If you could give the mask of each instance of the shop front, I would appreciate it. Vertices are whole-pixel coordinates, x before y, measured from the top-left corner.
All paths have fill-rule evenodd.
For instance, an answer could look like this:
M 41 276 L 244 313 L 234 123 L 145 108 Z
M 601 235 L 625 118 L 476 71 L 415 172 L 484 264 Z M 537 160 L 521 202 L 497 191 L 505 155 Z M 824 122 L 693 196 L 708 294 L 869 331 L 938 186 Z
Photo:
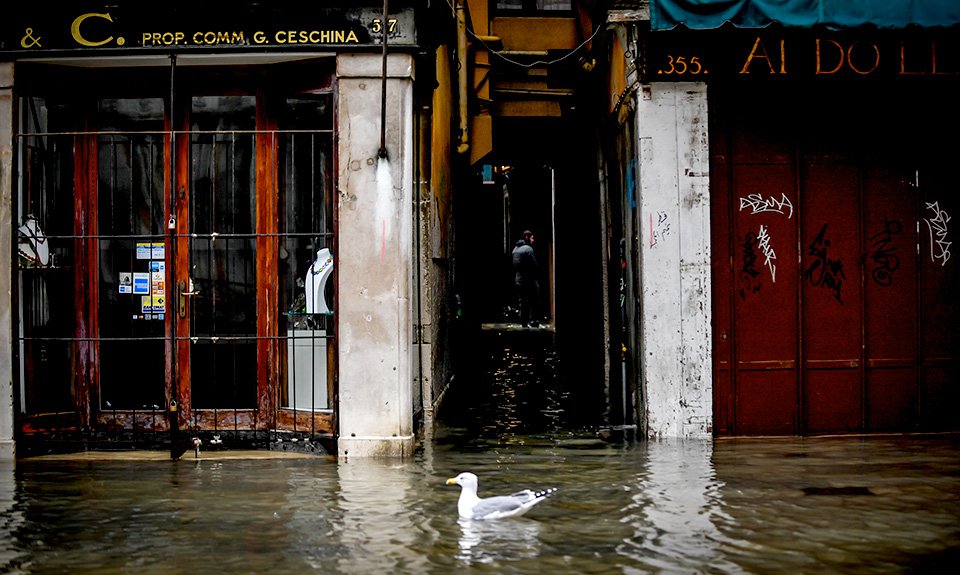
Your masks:
M 676 385 L 662 384 L 665 360 L 685 353 L 661 353 L 663 335 L 672 333 L 658 308 L 668 287 L 645 270 L 646 350 L 654 352 L 645 367 L 647 410 L 655 432 L 669 428 L 661 418 L 688 422 L 710 410 L 710 423 L 697 429 L 716 435 L 789 435 L 957 430 L 959 420 L 951 408 L 960 396 L 960 341 L 953 327 L 960 318 L 955 296 L 960 280 L 952 253 L 952 216 L 959 208 L 951 165 L 958 149 L 953 141 L 960 124 L 955 103 L 960 95 L 960 47 L 956 40 L 957 13 L 936 14 L 919 6 L 913 14 L 866 14 L 842 10 L 861 3 L 831 3 L 816 16 L 795 3 L 725 3 L 743 9 L 721 13 L 718 3 L 651 2 L 651 30 L 641 31 L 643 87 L 638 91 L 641 214 L 644 267 L 670 263 L 661 250 L 663 235 L 677 234 L 680 286 L 707 279 L 709 298 L 690 300 L 685 294 L 675 311 L 683 349 L 709 350 L 708 386 L 694 380 L 689 361 L 682 361 Z M 664 144 L 662 123 L 682 126 L 674 155 Z M 696 275 L 688 267 L 704 249 L 709 255 L 710 273 Z M 687 181 L 709 179 L 709 194 L 687 193 Z M 684 214 L 705 206 L 710 217 L 684 223 Z M 670 112 L 670 123 L 652 116 Z
M 219 442 L 267 443 L 306 440 L 333 452 L 339 434 L 341 298 L 344 278 L 358 277 L 350 268 L 343 277 L 340 257 L 363 246 L 340 250 L 342 237 L 367 236 L 349 216 L 341 227 L 337 191 L 349 196 L 353 183 L 338 180 L 341 167 L 355 164 L 356 129 L 341 141 L 343 124 L 380 123 L 380 49 L 385 27 L 396 50 L 415 46 L 412 8 L 398 7 L 384 27 L 378 7 L 301 8 L 290 5 L 176 4 L 161 14 L 133 2 L 98 8 L 56 8 L 62 12 L 22 11 L 6 22 L 2 47 L 10 79 L 10 169 L 10 222 L 19 248 L 11 263 L 11 365 L 16 433 L 25 442 L 65 438 L 136 446 L 169 440 L 165 432 L 176 430 Z M 410 147 L 394 131 L 408 123 L 396 118 L 412 111 L 398 106 L 391 92 L 391 125 L 383 129 L 395 159 L 403 159 Z M 377 83 L 378 107 L 344 109 L 347 92 L 366 89 L 365 75 Z M 401 76 L 401 93 L 409 91 L 410 73 L 403 79 L 391 57 L 391 83 Z M 388 276 L 410 262 L 396 258 L 380 264 Z M 379 142 L 365 134 L 374 156 Z M 383 236 L 384 253 L 396 238 Z

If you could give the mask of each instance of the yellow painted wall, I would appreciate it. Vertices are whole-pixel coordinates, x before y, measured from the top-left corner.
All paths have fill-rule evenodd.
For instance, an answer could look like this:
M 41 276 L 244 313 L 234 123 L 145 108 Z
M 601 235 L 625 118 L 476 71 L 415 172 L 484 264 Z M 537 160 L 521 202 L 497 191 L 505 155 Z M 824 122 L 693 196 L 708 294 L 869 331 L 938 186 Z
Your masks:
M 469 20 L 473 31 L 478 35 L 487 35 L 489 31 L 489 0 L 466 0 L 467 9 L 469 14 Z
M 627 63 L 625 57 L 625 51 L 622 39 L 619 34 L 611 35 L 609 76 L 609 89 L 608 94 L 610 99 L 608 113 L 613 112 L 620 95 L 626 87 L 626 75 Z
M 576 19 L 572 18 L 509 17 L 498 17 L 493 20 L 491 27 L 491 34 L 500 37 L 503 42 L 503 49 L 507 51 L 545 51 L 551 49 L 574 49 L 581 41 L 577 29 Z
M 436 76 L 438 85 L 434 91 L 432 103 L 433 111 L 431 122 L 431 147 L 430 190 L 433 207 L 430 223 L 434 258 L 446 257 L 448 238 L 448 220 L 450 213 L 451 183 L 450 171 L 451 159 L 451 123 L 454 119 L 453 92 L 450 62 L 451 55 L 447 47 L 441 44 L 436 51 Z

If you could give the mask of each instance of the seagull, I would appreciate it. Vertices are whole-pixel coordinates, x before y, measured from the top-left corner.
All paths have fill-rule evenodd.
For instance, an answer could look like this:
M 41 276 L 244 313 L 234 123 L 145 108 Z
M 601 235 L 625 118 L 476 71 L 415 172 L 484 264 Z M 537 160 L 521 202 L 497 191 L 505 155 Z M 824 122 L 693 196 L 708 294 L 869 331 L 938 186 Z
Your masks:
M 458 510 L 460 517 L 467 519 L 494 519 L 519 516 L 524 514 L 537 504 L 556 493 L 557 488 L 550 488 L 538 491 L 527 489 L 509 495 L 481 498 L 477 496 L 478 478 L 474 473 L 464 472 L 454 477 L 446 480 L 446 485 L 461 485 L 461 492 L 458 502 Z

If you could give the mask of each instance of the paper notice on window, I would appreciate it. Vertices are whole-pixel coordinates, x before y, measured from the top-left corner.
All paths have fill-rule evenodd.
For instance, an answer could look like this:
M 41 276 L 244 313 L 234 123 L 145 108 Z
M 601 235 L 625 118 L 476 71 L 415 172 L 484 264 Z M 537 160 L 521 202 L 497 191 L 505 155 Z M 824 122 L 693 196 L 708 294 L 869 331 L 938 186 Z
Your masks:
M 141 260 L 165 260 L 165 244 L 162 242 L 138 242 L 136 245 L 136 259 Z
M 150 295 L 150 274 L 147 272 L 133 272 L 133 294 L 144 295 Z
M 165 312 L 165 296 L 141 296 L 141 312 L 145 314 L 160 313 Z

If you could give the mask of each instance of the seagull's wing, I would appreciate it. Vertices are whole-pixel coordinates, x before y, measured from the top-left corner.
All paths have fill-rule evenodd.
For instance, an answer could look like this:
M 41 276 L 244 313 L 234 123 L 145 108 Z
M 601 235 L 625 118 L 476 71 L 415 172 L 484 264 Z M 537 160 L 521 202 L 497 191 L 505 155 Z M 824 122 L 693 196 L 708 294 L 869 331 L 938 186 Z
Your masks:
M 472 509 L 472 519 L 492 519 L 510 517 L 522 515 L 535 505 L 556 492 L 556 487 L 537 492 L 527 489 L 510 495 L 485 498 L 481 499 Z
M 512 494 L 508 497 L 526 498 L 530 498 L 535 497 L 536 493 L 532 490 L 528 489 L 525 489 Z

